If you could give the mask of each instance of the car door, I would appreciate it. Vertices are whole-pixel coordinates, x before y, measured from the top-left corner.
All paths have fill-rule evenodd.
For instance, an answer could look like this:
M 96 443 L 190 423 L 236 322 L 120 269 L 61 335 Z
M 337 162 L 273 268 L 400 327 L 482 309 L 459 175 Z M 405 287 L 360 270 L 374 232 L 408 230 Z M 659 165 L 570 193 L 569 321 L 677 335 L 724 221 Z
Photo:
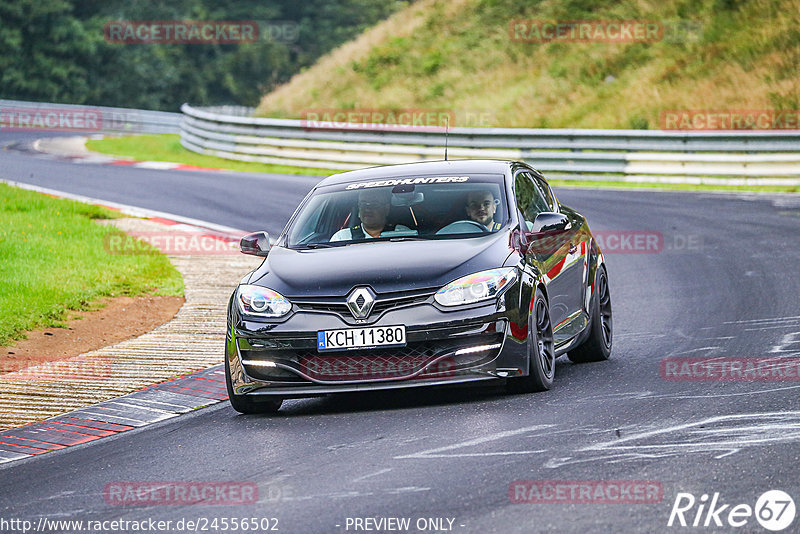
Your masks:
M 554 326 L 562 323 L 569 318 L 571 310 L 571 303 L 569 283 L 565 272 L 563 268 L 570 245 L 559 236 L 541 236 L 530 241 L 528 249 L 525 255 L 526 262 L 539 265 L 545 275 L 550 305 L 551 320 Z M 520 213 L 522 228 L 522 232 L 531 232 L 536 216 L 540 213 L 553 210 L 541 188 L 535 181 L 532 173 L 523 170 L 516 173 L 514 181 L 514 190 L 516 202 Z
M 533 173 L 532 176 L 534 183 L 546 200 L 550 211 L 556 211 L 566 215 L 570 222 L 569 231 L 563 236 L 566 243 L 566 250 L 564 254 L 564 262 L 561 266 L 559 275 L 560 281 L 559 285 L 563 287 L 563 303 L 568 313 L 561 324 L 554 322 L 555 328 L 563 327 L 563 337 L 568 338 L 577 333 L 585 326 L 584 318 L 581 313 L 585 291 L 585 283 L 588 248 L 588 234 L 583 227 L 584 219 L 576 212 L 568 208 L 560 209 L 549 185 L 544 178 Z

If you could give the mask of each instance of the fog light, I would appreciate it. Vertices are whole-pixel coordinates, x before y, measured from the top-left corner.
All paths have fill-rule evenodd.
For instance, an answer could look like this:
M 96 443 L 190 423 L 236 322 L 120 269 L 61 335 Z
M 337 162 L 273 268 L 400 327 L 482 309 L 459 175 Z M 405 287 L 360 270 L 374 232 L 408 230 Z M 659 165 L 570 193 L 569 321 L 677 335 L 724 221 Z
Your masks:
M 479 352 L 483 352 L 488 351 L 499 348 L 501 345 L 499 342 L 494 344 L 486 345 L 481 345 L 458 350 L 455 352 L 455 356 L 474 353 Z
M 272 368 L 277 367 L 275 363 L 271 361 L 248 360 L 242 360 L 242 364 L 258 367 L 270 367 Z

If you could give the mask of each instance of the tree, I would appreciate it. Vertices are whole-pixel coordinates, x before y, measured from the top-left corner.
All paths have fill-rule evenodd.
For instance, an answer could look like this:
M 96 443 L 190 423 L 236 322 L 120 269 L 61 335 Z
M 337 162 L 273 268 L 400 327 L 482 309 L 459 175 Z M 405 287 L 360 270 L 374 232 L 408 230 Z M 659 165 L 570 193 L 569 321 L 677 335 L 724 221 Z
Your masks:
M 233 104 L 256 105 L 262 95 L 315 61 L 318 57 L 404 6 L 406 2 L 379 0 L 182 0 L 163 2 L 136 0 L 5 0 L 0 5 L 0 97 L 4 98 L 114 106 L 176 111 L 184 101 L 197 105 Z M 170 20 L 258 21 L 263 31 L 257 42 L 245 44 L 120 44 L 105 41 L 103 27 L 111 21 L 166 21 Z M 287 27 L 297 29 L 286 39 L 269 39 L 270 28 Z

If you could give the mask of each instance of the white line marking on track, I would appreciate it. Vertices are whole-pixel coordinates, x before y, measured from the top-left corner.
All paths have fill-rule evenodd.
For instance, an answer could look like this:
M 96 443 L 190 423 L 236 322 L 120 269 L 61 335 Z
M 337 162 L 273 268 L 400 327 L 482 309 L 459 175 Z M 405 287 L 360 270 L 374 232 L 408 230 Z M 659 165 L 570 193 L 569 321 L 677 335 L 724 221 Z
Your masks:
M 553 427 L 555 425 L 536 425 L 513 430 L 505 431 L 451 445 L 425 450 L 414 454 L 397 456 L 393 459 L 421 459 L 436 458 L 459 457 L 471 457 L 526 454 L 534 454 L 546 451 L 542 450 L 509 451 L 497 452 L 449 454 L 439 454 L 447 451 L 477 445 L 521 434 Z
M 746 320 L 726 321 L 721 324 L 746 324 L 771 323 L 791 321 L 795 321 L 800 320 L 800 316 L 790 316 L 786 317 L 771 318 L 759 319 L 750 319 Z
M 543 463 L 543 467 L 550 469 L 558 468 L 566 465 L 570 465 L 593 462 L 602 460 L 606 463 L 618 463 L 626 461 L 641 459 L 648 460 L 652 460 L 672 456 L 672 454 L 666 453 L 655 454 L 633 453 L 625 453 L 599 457 L 594 456 L 586 458 L 562 457 L 552 458 Z
M 733 393 L 718 394 L 698 395 L 686 395 L 674 394 L 652 396 L 653 399 L 660 398 L 688 399 L 711 398 L 718 398 L 742 396 L 746 395 L 748 396 L 763 393 L 769 393 L 800 388 L 800 385 L 796 386 L 789 386 L 783 387 Z
M 780 341 L 776 344 L 772 346 L 769 352 L 772 353 L 780 353 L 791 352 L 797 348 L 800 348 L 800 332 L 792 332 L 783 335 Z M 798 346 L 794 349 L 788 349 L 788 347 L 793 345 Z
M 673 353 L 669 354 L 669 356 L 675 356 L 684 354 L 688 354 L 701 351 L 710 351 L 716 349 L 720 349 L 720 346 L 707 346 L 705 347 L 701 347 Z
M 786 411 L 727 415 L 711 417 L 673 426 L 644 431 L 617 439 L 595 444 L 575 450 L 574 456 L 550 458 L 542 465 L 547 468 L 556 468 L 570 464 L 600 462 L 609 464 L 638 460 L 711 453 L 714 459 L 721 459 L 753 446 L 766 446 L 784 443 L 797 443 L 800 439 L 800 411 Z
M 385 473 L 392 471 L 392 469 L 390 468 L 386 468 L 373 473 L 361 476 L 353 479 L 352 481 L 355 482 L 361 481 L 365 479 Z
M 786 323 L 788 324 L 783 324 L 775 326 L 762 326 L 755 328 L 744 328 L 743 331 L 748 332 L 758 332 L 770 329 L 785 329 L 791 327 L 796 327 L 796 324 L 792 324 Z
M 800 420 L 800 411 L 788 411 L 784 412 L 774 412 L 717 416 L 679 425 L 643 432 L 609 442 L 592 445 L 579 450 L 584 451 L 593 451 L 639 449 L 671 449 L 676 451 L 688 448 L 701 451 L 737 448 L 744 446 L 771 442 L 794 441 L 800 438 Z M 715 441 L 711 440 L 682 442 L 678 441 L 662 444 L 652 444 L 640 443 L 650 438 L 680 433 L 687 430 L 692 435 L 740 434 L 738 438 Z M 727 424 L 736 425 L 741 422 L 751 422 L 753 424 L 709 429 L 704 427 L 717 424 Z M 627 445 L 623 444 L 639 441 L 639 444 Z M 772 418 L 775 421 L 764 421 Z
M 429 487 L 422 487 L 410 486 L 408 487 L 392 488 L 384 490 L 386 493 L 393 494 L 411 493 L 418 492 L 430 491 L 432 489 Z

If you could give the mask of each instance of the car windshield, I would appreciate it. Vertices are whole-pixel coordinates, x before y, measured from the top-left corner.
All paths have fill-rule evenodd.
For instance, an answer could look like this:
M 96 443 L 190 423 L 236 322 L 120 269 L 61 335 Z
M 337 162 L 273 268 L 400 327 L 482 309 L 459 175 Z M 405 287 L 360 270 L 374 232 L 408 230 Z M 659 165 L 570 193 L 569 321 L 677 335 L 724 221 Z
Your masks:
M 502 175 L 462 175 L 458 176 L 406 176 L 320 187 L 304 205 L 289 229 L 287 243 L 290 248 L 313 248 L 343 245 L 371 240 L 434 239 L 471 238 L 498 231 L 508 221 L 508 211 Z

